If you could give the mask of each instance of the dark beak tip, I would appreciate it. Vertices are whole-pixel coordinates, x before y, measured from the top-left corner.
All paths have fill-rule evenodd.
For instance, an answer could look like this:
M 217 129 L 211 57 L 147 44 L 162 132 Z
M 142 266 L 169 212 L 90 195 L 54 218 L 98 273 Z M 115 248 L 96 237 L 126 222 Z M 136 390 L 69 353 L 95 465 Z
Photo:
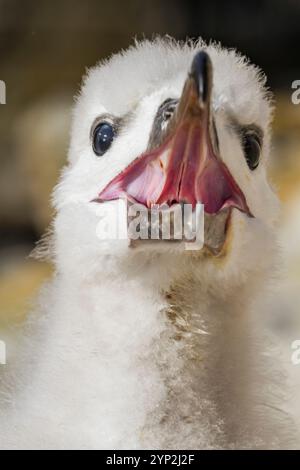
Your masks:
M 209 55 L 206 51 L 202 50 L 202 51 L 197 52 L 193 59 L 190 72 L 190 77 L 194 80 L 199 97 L 199 98 L 204 104 L 209 100 L 212 86 L 212 63 Z

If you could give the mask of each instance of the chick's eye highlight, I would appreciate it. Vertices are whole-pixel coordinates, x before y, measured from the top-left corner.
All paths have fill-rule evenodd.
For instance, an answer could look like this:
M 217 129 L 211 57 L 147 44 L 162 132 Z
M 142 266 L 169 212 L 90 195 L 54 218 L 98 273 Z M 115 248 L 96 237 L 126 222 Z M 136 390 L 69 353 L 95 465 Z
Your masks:
M 102 156 L 108 150 L 112 143 L 115 136 L 115 131 L 113 125 L 107 122 L 102 122 L 97 125 L 94 130 L 92 138 L 93 140 L 93 149 L 94 153 L 98 156 Z
M 261 143 L 259 137 L 254 133 L 246 133 L 243 137 L 243 149 L 246 161 L 250 170 L 254 170 L 258 167 L 260 158 L 261 150 Z

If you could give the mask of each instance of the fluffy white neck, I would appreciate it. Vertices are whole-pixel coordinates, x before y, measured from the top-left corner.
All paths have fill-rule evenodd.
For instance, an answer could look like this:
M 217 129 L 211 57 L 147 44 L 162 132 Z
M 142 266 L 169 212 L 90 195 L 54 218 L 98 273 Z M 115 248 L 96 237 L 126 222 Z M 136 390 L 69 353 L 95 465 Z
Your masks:
M 167 288 L 161 289 L 142 276 L 120 276 L 81 283 L 77 285 L 61 279 L 58 286 L 64 286 L 65 295 L 60 315 L 56 320 L 56 334 L 60 339 L 64 351 L 56 350 L 57 357 L 64 357 L 64 368 L 59 367 L 61 375 L 56 382 L 56 401 L 68 394 L 73 383 L 77 384 L 72 398 L 77 409 L 82 409 L 82 402 L 88 412 L 85 416 L 86 424 L 87 448 L 91 445 L 118 448 L 146 447 L 193 448 L 227 447 L 231 445 L 247 446 L 282 445 L 281 437 L 271 435 L 273 419 L 264 408 L 263 379 L 257 376 L 259 367 L 269 367 L 261 362 L 260 338 L 256 338 L 249 306 L 249 291 L 244 287 L 227 294 L 207 286 L 202 286 L 189 277 L 178 278 Z M 260 384 L 258 401 L 256 383 Z M 66 343 L 70 349 L 66 356 Z

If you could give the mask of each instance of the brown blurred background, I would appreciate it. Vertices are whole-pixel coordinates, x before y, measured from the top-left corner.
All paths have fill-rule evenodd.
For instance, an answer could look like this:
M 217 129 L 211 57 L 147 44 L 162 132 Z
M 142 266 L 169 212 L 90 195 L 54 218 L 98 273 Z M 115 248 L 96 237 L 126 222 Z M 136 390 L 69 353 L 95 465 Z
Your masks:
M 291 103 L 291 82 L 300 78 L 300 0 L 255 0 L 244 2 L 237 0 L 218 1 L 214 0 L 152 0 L 148 1 L 134 0 L 0 0 L 0 80 L 5 81 L 7 89 L 7 104 L 0 106 L 0 325 L 21 319 L 29 308 L 29 300 L 43 280 L 50 275 L 51 267 L 26 258 L 49 224 L 52 214 L 49 197 L 66 156 L 72 101 L 86 68 L 110 54 L 129 45 L 134 37 L 150 37 L 156 34 L 169 34 L 179 39 L 201 36 L 206 40 L 215 39 L 230 47 L 237 47 L 268 74 L 268 83 L 275 93 L 277 104 L 274 126 L 275 134 L 275 148 L 271 174 L 285 205 L 288 206 L 300 190 L 300 105 L 296 106 Z

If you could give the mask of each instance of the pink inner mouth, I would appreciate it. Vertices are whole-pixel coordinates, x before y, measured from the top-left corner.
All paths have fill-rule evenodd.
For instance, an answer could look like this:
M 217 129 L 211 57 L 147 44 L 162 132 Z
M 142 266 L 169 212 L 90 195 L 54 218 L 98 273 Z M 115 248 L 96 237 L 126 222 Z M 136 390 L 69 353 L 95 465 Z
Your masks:
M 194 208 L 197 203 L 204 203 L 204 211 L 209 214 L 215 214 L 224 208 L 232 206 L 251 216 L 245 197 L 226 166 L 220 158 L 214 153 L 206 127 L 193 120 L 189 123 L 186 119 L 177 129 L 174 135 L 159 147 L 140 156 L 110 182 L 99 195 L 97 201 L 104 202 L 126 197 L 133 202 L 138 202 L 149 208 L 155 204 L 167 204 L 183 203 L 191 204 Z

